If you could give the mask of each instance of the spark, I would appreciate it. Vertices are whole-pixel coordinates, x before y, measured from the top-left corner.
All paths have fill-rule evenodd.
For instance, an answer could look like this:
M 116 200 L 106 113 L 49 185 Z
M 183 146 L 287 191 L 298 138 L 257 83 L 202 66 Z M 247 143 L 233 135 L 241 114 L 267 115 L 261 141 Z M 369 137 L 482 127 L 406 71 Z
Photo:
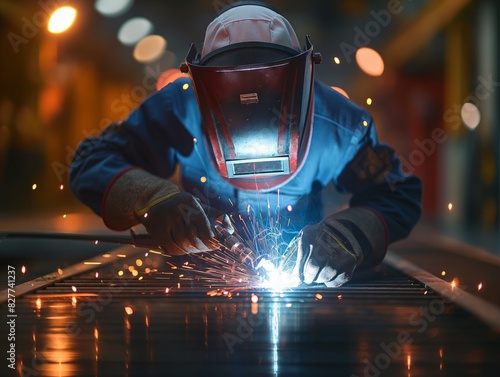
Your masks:
M 37 188 L 37 184 L 33 184 L 32 186 L 32 190 L 36 190 Z
M 60 190 L 63 190 L 64 189 L 64 185 L 61 184 L 60 186 Z
M 66 219 L 67 217 L 67 215 L 65 214 L 63 214 L 63 218 Z
M 339 65 L 341 62 L 339 58 L 338 57 L 334 57 L 334 59 L 333 59 L 335 64 Z
M 74 286 L 71 287 L 71 288 L 73 292 L 77 292 L 77 288 Z
M 367 98 L 366 101 L 367 105 L 370 105 L 368 106 L 372 105 L 372 99 L 371 98 Z
M 21 269 L 21 271 L 24 275 L 26 272 L 26 267 L 23 265 Z
M 451 282 L 451 286 L 454 288 L 458 286 L 459 282 L 457 278 L 454 278 Z
M 483 285 L 482 286 L 482 282 L 481 281 L 478 285 L 478 289 L 477 287 L 478 291 L 481 290 Z
M 451 211 L 453 207 L 453 203 L 449 202 L 451 203 L 448 203 L 448 210 Z
M 258 296 L 252 293 L 251 298 L 251 302 L 253 303 L 257 303 L 259 301 Z
M 59 275 L 62 275 L 63 274 L 63 270 L 60 268 L 58 268 L 57 271 Z
M 124 309 L 127 315 L 132 315 L 134 313 L 133 309 L 129 306 L 126 306 Z
M 318 294 L 315 295 L 315 298 L 318 300 L 322 300 L 323 296 L 322 295 L 318 293 Z
M 136 261 L 136 265 L 139 267 L 141 267 L 143 265 L 143 261 L 141 259 L 137 259 Z
M 368 125 L 368 123 L 365 119 L 362 123 L 364 127 L 367 127 Z
M 279 204 L 274 208 L 268 199 L 262 202 L 264 212 L 255 210 L 252 206 L 245 204 L 246 212 L 230 218 L 233 224 L 234 234 L 241 242 L 244 247 L 235 248 L 229 243 L 229 249 L 225 244 L 224 239 L 214 239 L 218 248 L 208 253 L 193 253 L 181 258 L 188 260 L 177 263 L 175 258 L 158 251 L 153 253 L 165 258 L 163 264 L 168 271 L 162 271 L 161 267 L 162 263 L 155 261 L 151 269 L 146 269 L 140 274 L 152 275 L 158 279 L 168 280 L 177 285 L 177 289 L 181 289 L 180 281 L 184 282 L 183 287 L 199 286 L 207 288 L 209 296 L 220 296 L 229 299 L 240 289 L 257 288 L 262 288 L 280 292 L 298 285 L 292 278 L 291 270 L 293 270 L 298 243 L 294 241 L 291 245 L 284 241 L 283 235 L 284 227 L 290 225 L 290 220 L 282 225 L 279 213 Z M 292 206 L 288 205 L 285 210 L 292 211 Z M 262 262 L 261 268 L 257 268 L 258 260 Z M 172 288 L 164 288 L 166 293 L 170 292 Z M 254 295 L 251 300 L 258 300 L 258 296 Z M 233 204 L 228 197 L 229 203 Z
M 445 276 L 446 275 L 446 271 L 443 270 L 441 273 L 442 276 Z
M 292 305 L 292 303 L 287 303 L 284 305 L 288 308 L 290 308 Z

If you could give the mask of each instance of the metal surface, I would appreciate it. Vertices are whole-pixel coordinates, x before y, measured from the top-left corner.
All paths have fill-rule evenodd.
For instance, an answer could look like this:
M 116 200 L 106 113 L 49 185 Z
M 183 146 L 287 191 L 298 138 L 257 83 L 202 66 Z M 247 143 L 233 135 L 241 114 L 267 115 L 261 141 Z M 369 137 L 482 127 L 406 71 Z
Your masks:
M 451 298 L 445 298 L 424 284 L 386 264 L 374 271 L 359 273 L 355 279 L 338 289 L 316 287 L 277 292 L 261 289 L 224 289 L 223 282 L 201 278 L 201 273 L 188 268 L 183 259 L 169 258 L 144 250 L 138 254 L 115 258 L 109 263 L 30 292 L 16 300 L 16 356 L 17 368 L 12 375 L 42 376 L 291 376 L 494 376 L 499 369 L 500 333 L 461 307 Z M 4 340 L 7 336 L 2 326 L 0 335 Z M 5 304 L 0 308 L 5 313 Z

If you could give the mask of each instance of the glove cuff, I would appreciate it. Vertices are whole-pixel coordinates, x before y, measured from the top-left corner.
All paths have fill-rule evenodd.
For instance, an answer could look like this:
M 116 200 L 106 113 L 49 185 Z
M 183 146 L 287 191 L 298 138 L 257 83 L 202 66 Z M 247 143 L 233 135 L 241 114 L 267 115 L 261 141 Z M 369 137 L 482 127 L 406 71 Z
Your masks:
M 388 245 L 388 240 L 385 221 L 377 212 L 371 209 L 363 207 L 352 207 L 327 217 L 323 222 L 336 231 L 343 244 L 349 249 L 356 254 L 358 258 L 356 263 L 358 268 L 366 268 L 373 267 L 381 263 L 385 256 Z
M 141 217 L 145 215 L 153 206 L 176 195 L 181 193 L 179 187 L 167 180 L 155 176 L 139 168 L 133 168 L 125 171 L 116 176 L 109 185 L 104 196 L 102 206 L 102 217 L 105 225 L 109 228 L 115 230 L 125 230 L 139 223 Z

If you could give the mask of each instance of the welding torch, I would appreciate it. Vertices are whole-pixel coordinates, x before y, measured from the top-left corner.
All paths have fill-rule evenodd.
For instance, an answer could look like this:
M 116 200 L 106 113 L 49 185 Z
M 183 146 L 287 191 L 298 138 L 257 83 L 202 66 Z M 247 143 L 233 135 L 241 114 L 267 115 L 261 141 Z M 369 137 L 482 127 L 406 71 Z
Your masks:
M 231 251 L 239 255 L 242 263 L 249 261 L 253 266 L 253 261 L 256 257 L 254 251 L 247 247 L 244 242 L 242 238 L 235 232 L 230 230 L 224 226 L 224 221 L 225 213 L 215 219 L 214 226 L 216 234 L 216 239 L 227 248 Z
M 216 239 L 232 252 L 239 255 L 241 262 L 245 264 L 262 276 L 266 277 L 275 270 L 274 264 L 270 261 L 269 256 L 265 254 L 258 256 L 256 254 L 253 250 L 246 246 L 243 240 L 236 232 L 228 230 L 223 224 L 224 217 L 225 215 L 221 215 L 214 221 L 214 226 L 216 233 Z

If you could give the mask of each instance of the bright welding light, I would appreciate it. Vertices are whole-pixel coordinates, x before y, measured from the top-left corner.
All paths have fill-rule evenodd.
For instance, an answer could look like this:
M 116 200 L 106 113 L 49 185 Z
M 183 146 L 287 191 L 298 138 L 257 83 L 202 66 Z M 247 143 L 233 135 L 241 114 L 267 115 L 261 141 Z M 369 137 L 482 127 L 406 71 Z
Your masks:
M 257 270 L 262 269 L 264 272 L 263 279 L 261 285 L 262 288 L 266 288 L 275 291 L 280 291 L 284 289 L 290 288 L 295 286 L 291 277 L 289 273 L 282 271 L 276 267 L 272 262 L 264 258 L 258 263 Z

